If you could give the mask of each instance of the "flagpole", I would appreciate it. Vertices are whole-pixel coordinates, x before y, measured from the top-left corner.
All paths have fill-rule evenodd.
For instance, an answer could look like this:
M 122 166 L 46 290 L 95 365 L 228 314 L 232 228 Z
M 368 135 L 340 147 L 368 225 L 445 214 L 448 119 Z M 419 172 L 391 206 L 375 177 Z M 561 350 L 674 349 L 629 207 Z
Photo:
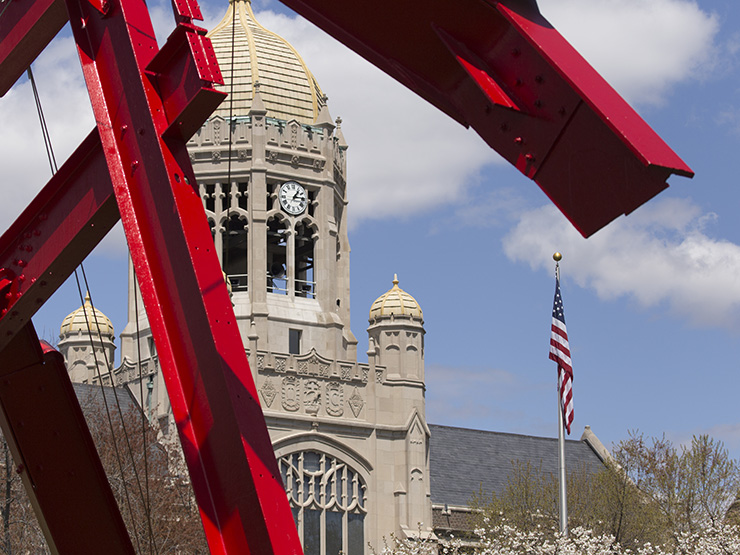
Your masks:
M 561 389 L 560 379 L 558 379 L 557 393 L 558 401 L 558 459 L 559 481 L 559 525 L 561 536 L 568 536 L 567 521 L 567 503 L 566 480 L 565 457 L 565 451 L 564 410 Z M 559 284 L 560 276 L 559 261 L 563 258 L 559 252 L 552 254 L 556 264 L 555 272 L 556 274 L 556 280 Z

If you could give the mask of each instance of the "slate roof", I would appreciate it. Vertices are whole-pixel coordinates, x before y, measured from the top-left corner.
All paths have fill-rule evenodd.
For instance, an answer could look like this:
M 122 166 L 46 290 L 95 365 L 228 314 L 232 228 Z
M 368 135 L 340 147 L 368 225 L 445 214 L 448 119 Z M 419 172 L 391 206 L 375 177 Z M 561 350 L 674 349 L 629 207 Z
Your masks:
M 139 410 L 138 403 L 128 388 L 122 387 L 113 388 L 109 386 L 102 386 L 95 384 L 72 383 L 72 384 L 80 405 L 84 412 L 93 406 L 103 408 L 103 394 L 111 411 L 116 410 L 116 393 L 122 410 L 124 414 L 132 410 Z
M 431 432 L 430 449 L 431 496 L 434 504 L 447 504 L 451 506 L 467 506 L 473 494 L 482 488 L 484 492 L 501 492 L 506 485 L 507 477 L 513 468 L 512 461 L 530 462 L 534 467 L 540 467 L 543 473 L 557 475 L 557 439 L 434 425 L 428 425 Z M 595 471 L 604 463 L 587 442 L 576 440 L 566 440 L 566 470 L 578 468 L 585 465 Z

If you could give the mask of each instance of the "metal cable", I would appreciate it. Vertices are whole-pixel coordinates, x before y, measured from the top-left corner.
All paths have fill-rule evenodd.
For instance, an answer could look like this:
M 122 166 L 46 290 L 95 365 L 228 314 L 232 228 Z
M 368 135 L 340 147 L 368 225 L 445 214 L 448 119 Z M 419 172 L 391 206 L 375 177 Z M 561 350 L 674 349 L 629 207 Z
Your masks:
M 84 300 L 82 296 L 82 291 L 78 273 L 76 269 L 74 273 L 77 285 L 80 300 L 91 344 L 96 371 L 108 423 L 112 437 L 112 441 L 122 483 L 125 498 L 128 509 L 131 516 L 131 520 L 134 530 L 134 535 L 138 550 L 141 552 L 141 546 L 139 542 L 139 535 L 129 494 L 126 482 L 122 459 L 116 438 L 113 426 L 113 422 L 108 401 L 105 395 L 103 381 L 95 351 L 94 341 L 92 335 L 92 330 L 88 318 L 87 311 L 84 306 Z M 123 422 L 120 406 L 116 393 L 115 397 L 122 423 L 122 426 L 128 443 L 125 425 Z M 99 331 L 100 340 L 102 345 L 102 336 Z M 115 393 L 115 386 L 112 387 Z M 133 456 L 131 456 L 132 461 L 133 463 Z
M 2 0 L 2 3 L 6 3 L 6 4 L 0 12 L 0 16 L 1 18 L 9 6 L 11 4 L 12 0 Z
M 43 110 L 31 67 L 29 66 L 27 74 L 32 87 L 33 94 L 52 175 L 56 174 L 58 168 Z M 82 295 L 81 286 L 76 268 L 74 273 L 90 342 L 97 375 L 101 389 L 103 402 L 111 433 L 115 437 L 110 409 L 103 388 L 103 383 L 90 324 Z M 123 413 L 115 386 L 112 371 L 112 365 L 103 349 L 105 367 L 107 368 L 111 382 L 115 400 L 136 480 L 143 501 L 144 497 L 135 463 L 133 452 L 123 418 Z M 129 511 L 132 517 L 136 544 L 141 551 L 135 519 L 125 479 L 122 460 L 117 442 L 114 437 L 113 442 L 116 457 L 124 487 L 124 493 Z M 151 524 L 151 516 L 146 502 L 145 502 L 150 543 L 153 542 L 153 534 Z M 90 303 L 93 310 L 95 310 L 85 272 L 84 265 L 80 264 L 86 288 L 90 297 Z M 99 340 L 102 346 L 102 334 L 96 317 L 95 321 Z M 148 500 L 148 481 L 147 483 L 147 498 Z M 146 451 L 144 455 L 146 461 Z
M 137 279 L 135 271 L 133 272 L 134 280 L 134 285 L 133 289 L 135 314 L 136 339 L 137 353 L 137 361 L 139 382 L 140 398 L 142 413 L 142 438 L 146 439 L 146 427 L 148 422 L 148 418 L 144 412 L 143 374 L 142 374 L 139 318 L 137 284 Z M 150 530 L 150 549 L 153 543 L 154 551 L 158 554 L 158 550 L 153 538 L 153 534 L 151 528 L 151 503 L 149 487 L 148 488 L 149 480 L 148 459 L 146 445 L 144 441 L 144 477 L 147 487 L 145 488 L 146 494 L 145 509 Z
M 58 167 L 54 154 L 48 129 L 41 104 L 40 99 L 31 67 L 30 65 L 27 70 L 27 75 L 32 87 L 33 95 L 39 118 L 45 147 L 51 170 L 52 175 L 56 174 Z
M 230 220 L 230 212 L 232 193 L 231 173 L 232 161 L 233 140 L 235 127 L 235 122 L 233 118 L 233 97 L 235 76 L 234 71 L 235 41 L 236 17 L 236 6 L 237 2 L 232 2 L 232 22 L 230 68 L 229 114 L 229 125 L 227 167 L 227 185 L 228 189 L 227 196 L 226 224 L 225 241 L 222 256 L 223 271 L 225 275 L 228 268 L 229 256 Z M 227 274 L 225 279 L 229 279 Z
M 104 360 L 120 420 L 136 483 L 141 499 L 144 504 L 150 545 L 154 544 L 155 553 L 157 553 L 153 532 L 148 502 L 149 496 L 148 479 L 142 488 L 141 481 L 134 457 L 133 450 L 123 416 L 123 412 L 115 383 L 111 364 L 108 360 L 107 354 L 103 348 Z M 92 332 L 87 315 L 87 311 L 83 309 L 88 330 L 100 386 L 103 392 L 103 385 L 93 341 Z M 86 289 L 88 293 L 93 314 L 95 314 L 95 309 L 84 269 L 81 264 L 81 269 Z M 145 428 L 142 428 L 143 432 L 142 439 L 142 445 L 145 467 L 147 467 L 147 456 Z M 102 334 L 97 317 L 95 317 L 95 324 L 99 340 L 102 345 Z M 81 297 L 81 291 L 76 270 L 75 275 L 78 285 L 78 291 Z M 148 468 L 144 474 L 148 477 Z M 144 417 L 142 410 L 142 422 Z M 132 512 L 132 522 L 134 521 Z

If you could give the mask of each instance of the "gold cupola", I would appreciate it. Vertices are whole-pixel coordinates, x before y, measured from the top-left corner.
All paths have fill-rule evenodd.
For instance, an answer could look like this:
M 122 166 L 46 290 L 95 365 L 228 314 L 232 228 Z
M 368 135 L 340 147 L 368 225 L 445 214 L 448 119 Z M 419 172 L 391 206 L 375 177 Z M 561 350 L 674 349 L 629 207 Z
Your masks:
M 397 318 L 401 317 L 419 321 L 423 324 L 423 312 L 418 302 L 407 292 L 399 288 L 397 275 L 394 275 L 393 283 L 393 287 L 374 301 L 370 309 L 369 318 L 371 324 L 381 319 L 390 318 Z
M 285 39 L 263 27 L 256 20 L 249 0 L 231 0 L 227 12 L 219 24 L 209 34 L 225 83 L 221 90 L 230 94 L 232 73 L 234 78 L 232 99 L 227 98 L 213 114 L 227 119 L 232 109 L 234 117 L 247 116 L 251 107 L 255 83 L 259 83 L 259 92 L 269 117 L 287 121 L 294 119 L 302 124 L 311 125 L 316 122 L 326 99 L 317 82 L 298 53 Z
M 87 292 L 83 306 L 72 312 L 64 319 L 60 329 L 60 333 L 62 337 L 67 336 L 81 332 L 88 333 L 89 328 L 93 335 L 97 336 L 99 330 L 100 334 L 110 338 L 114 338 L 114 329 L 111 320 L 104 314 L 92 306 L 90 295 Z

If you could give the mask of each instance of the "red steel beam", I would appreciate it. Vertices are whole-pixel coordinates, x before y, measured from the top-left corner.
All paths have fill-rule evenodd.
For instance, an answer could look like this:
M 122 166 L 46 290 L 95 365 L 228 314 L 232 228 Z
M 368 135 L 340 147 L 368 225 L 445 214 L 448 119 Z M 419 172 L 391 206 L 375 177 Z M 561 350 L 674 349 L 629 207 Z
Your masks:
M 6 0 L 0 7 L 2 14 L 0 18 L 0 97 L 4 95 L 62 28 L 67 20 L 67 12 L 63 0 Z
M 156 87 L 157 77 L 145 69 L 156 66 L 154 32 L 143 0 L 113 0 L 104 13 L 84 0 L 67 0 L 67 7 L 129 247 L 157 348 L 171 403 L 210 548 L 212 553 L 297 554 L 302 552 L 232 308 L 183 139 L 169 134 L 168 108 Z M 194 52 L 196 59 L 208 59 L 202 52 Z M 193 41 L 191 49 L 206 41 Z
M 0 424 L 16 465 L 15 470 L 22 478 L 52 553 L 74 554 L 99 553 L 114 555 L 131 555 L 135 552 L 79 405 L 61 355 L 47 345 L 42 349 L 32 324 L 27 323 L 0 352 Z
M 0 265 L 8 282 L 0 308 L 0 351 L 12 339 L 13 335 L 29 323 L 32 316 L 95 247 L 120 218 L 97 129 L 94 129 L 19 217 L 0 238 Z
M 582 234 L 587 237 L 620 215 L 627 214 L 667 187 L 666 180 L 672 173 L 689 177 L 694 173 L 539 13 L 535 0 L 481 0 L 431 1 L 423 0 L 359 2 L 340 0 L 281 0 L 465 126 L 472 126 L 490 146 L 540 186 Z

